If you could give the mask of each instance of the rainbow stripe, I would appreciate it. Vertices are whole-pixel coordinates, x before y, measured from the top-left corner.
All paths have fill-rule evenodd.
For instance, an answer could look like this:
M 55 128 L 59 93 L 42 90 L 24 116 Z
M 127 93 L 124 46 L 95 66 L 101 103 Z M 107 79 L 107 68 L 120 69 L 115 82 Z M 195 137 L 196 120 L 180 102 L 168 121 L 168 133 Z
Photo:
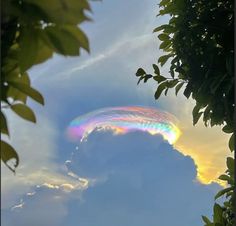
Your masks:
M 142 131 L 147 132 L 152 135 L 161 134 L 165 140 L 172 144 L 177 140 L 180 135 L 180 131 L 176 124 L 177 121 L 174 116 L 166 112 L 158 110 L 154 108 L 134 106 L 129 106 L 125 107 L 117 107 L 105 108 L 97 110 L 79 117 L 73 120 L 70 124 L 67 130 L 67 134 L 69 138 L 73 141 L 82 141 L 88 137 L 88 135 L 94 131 L 111 131 L 115 134 L 125 134 L 129 132 L 136 131 Z

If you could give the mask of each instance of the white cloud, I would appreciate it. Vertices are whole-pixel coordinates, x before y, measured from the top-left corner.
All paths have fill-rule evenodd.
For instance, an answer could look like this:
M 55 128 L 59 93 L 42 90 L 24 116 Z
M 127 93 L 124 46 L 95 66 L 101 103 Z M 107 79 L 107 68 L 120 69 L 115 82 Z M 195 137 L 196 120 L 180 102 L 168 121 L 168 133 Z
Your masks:
M 10 142 L 14 146 L 18 153 L 20 158 L 20 163 L 15 175 L 8 169 L 6 168 L 4 164 L 1 165 L 2 175 L 2 208 L 4 209 L 12 207 L 15 208 L 23 207 L 22 201 L 18 204 L 18 201 L 23 195 L 28 194 L 34 195 L 36 186 L 41 186 L 51 188 L 58 189 L 67 193 L 74 190 L 82 190 L 88 187 L 88 180 L 81 178 L 76 178 L 69 175 L 66 166 L 62 167 L 57 163 L 55 161 L 57 151 L 56 141 L 58 134 L 57 128 L 45 117 L 41 115 L 37 115 L 37 124 L 32 124 L 19 118 L 8 111 L 8 119 L 11 136 Z

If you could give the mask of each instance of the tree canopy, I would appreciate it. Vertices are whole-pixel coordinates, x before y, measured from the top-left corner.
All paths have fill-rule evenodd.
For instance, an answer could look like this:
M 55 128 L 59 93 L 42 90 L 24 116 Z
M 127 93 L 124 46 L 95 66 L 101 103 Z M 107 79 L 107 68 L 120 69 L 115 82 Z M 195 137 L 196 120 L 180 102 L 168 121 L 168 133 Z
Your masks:
M 91 11 L 90 6 L 87 0 L 69 0 L 65 1 L 61 0 L 50 0 L 50 4 L 47 0 L 3 0 L 1 3 L 1 107 L 10 109 L 23 119 L 36 123 L 36 117 L 33 111 L 27 104 L 27 100 L 29 97 L 40 104 L 44 105 L 44 98 L 38 91 L 31 86 L 30 82 L 30 78 L 27 72 L 32 66 L 43 62 L 52 57 L 54 53 L 61 54 L 65 56 L 79 56 L 81 48 L 89 52 L 89 43 L 87 38 L 79 26 L 82 22 L 91 20 L 85 13 Z M 6 142 L 1 140 L 1 160 L 14 172 L 19 163 L 19 156 L 13 147 Z M 10 135 L 8 128 L 7 117 L 1 109 L 1 134 Z M 8 163 L 10 159 L 15 159 L 14 167 Z
M 234 152 L 234 111 L 235 107 L 234 98 L 234 2 L 231 0 L 195 0 L 188 1 L 184 0 L 162 0 L 159 5 L 160 10 L 158 16 L 168 15 L 170 18 L 168 23 L 155 28 L 153 32 L 159 33 L 158 38 L 161 42 L 159 47 L 165 54 L 159 58 L 157 64 L 153 64 L 153 73 L 147 73 L 142 67 L 137 70 L 136 75 L 139 79 L 138 84 L 142 81 L 146 82 L 150 79 L 157 81 L 157 88 L 155 94 L 155 99 L 159 98 L 163 92 L 166 96 L 169 89 L 175 88 L 176 96 L 180 89 L 184 89 L 183 93 L 187 99 L 191 97 L 195 100 L 195 105 L 192 111 L 193 121 L 194 126 L 202 116 L 202 118 L 206 126 L 223 125 L 223 132 L 232 134 L 229 143 L 230 150 Z M 228 182 L 228 187 L 221 191 L 216 195 L 216 199 L 226 194 L 226 200 L 222 206 L 216 203 L 214 207 L 213 221 L 211 222 L 207 217 L 202 216 L 206 226 L 216 226 L 223 225 L 230 226 L 235 224 L 233 189 L 235 189 L 234 174 L 234 162 L 233 158 L 227 157 L 227 172 L 218 178 Z M 159 68 L 168 62 L 170 63 L 169 70 L 169 77 L 163 74 Z

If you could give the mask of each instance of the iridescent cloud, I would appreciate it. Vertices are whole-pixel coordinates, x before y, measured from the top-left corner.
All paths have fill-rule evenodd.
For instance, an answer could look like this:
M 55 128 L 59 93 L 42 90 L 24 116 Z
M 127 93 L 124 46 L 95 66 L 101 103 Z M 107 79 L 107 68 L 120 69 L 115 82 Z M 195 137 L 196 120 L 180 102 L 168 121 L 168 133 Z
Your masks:
M 88 135 L 94 131 L 111 131 L 115 134 L 125 134 L 129 132 L 136 131 L 140 131 L 147 132 L 152 135 L 160 134 L 166 140 L 171 144 L 175 143 L 180 135 L 180 131 L 177 125 L 177 121 L 174 116 L 166 112 L 158 110 L 154 108 L 147 107 L 133 106 L 126 106 L 124 107 L 117 107 L 105 108 L 97 110 L 79 117 L 73 120 L 70 124 L 67 130 L 67 134 L 69 138 L 73 141 L 82 141 L 88 137 Z

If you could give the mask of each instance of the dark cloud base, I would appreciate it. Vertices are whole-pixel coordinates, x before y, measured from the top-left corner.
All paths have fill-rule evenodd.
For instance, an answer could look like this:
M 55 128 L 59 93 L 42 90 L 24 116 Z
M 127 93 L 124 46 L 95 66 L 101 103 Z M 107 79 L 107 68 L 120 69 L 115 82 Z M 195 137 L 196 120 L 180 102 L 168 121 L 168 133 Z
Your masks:
M 23 208 L 16 211 L 2 211 L 3 226 L 13 226 L 17 222 L 19 226 L 28 225 L 45 226 L 58 226 L 62 225 L 73 226 L 92 226 L 96 225 L 103 226 L 142 226 L 146 225 L 151 226 L 157 225 L 170 226 L 174 225 L 178 226 L 201 225 L 201 215 L 211 215 L 211 208 L 216 188 L 214 184 L 210 185 L 202 185 L 196 181 L 196 167 L 192 159 L 188 156 L 184 156 L 163 140 L 161 136 L 154 136 L 141 132 L 136 132 L 119 136 L 115 136 L 110 133 L 95 133 L 90 134 L 87 142 L 80 144 L 78 150 L 75 149 L 70 169 L 75 173 L 83 177 L 87 177 L 97 179 L 96 183 L 83 192 L 81 197 L 81 192 L 74 192 L 71 194 L 61 193 L 57 190 L 47 189 L 38 190 L 36 195 L 24 200 L 25 204 Z

